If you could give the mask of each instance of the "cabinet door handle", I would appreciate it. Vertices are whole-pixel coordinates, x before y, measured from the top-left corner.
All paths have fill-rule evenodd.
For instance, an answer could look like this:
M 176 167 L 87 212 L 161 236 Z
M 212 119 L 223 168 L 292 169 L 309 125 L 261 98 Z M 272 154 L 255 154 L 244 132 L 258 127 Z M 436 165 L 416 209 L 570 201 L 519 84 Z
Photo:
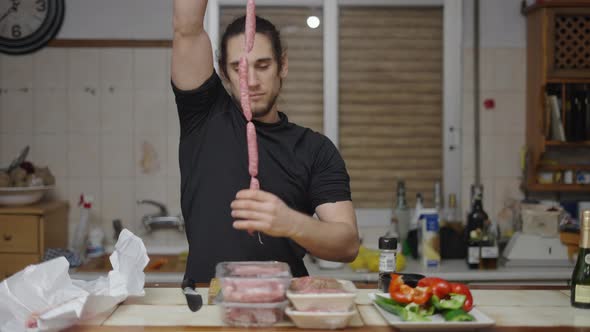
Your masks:
M 9 241 L 12 240 L 12 235 L 10 234 L 5 234 L 4 233 L 3 238 L 5 241 Z

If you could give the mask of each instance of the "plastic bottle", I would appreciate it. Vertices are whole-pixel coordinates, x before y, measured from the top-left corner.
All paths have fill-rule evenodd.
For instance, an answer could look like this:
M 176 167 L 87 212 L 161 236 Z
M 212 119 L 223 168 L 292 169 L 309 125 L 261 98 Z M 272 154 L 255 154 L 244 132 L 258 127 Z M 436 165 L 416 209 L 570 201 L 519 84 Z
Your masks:
M 81 208 L 80 213 L 80 220 L 78 224 L 72 241 L 70 250 L 76 254 L 82 259 L 85 257 L 86 245 L 86 240 L 88 233 L 88 228 L 90 216 L 90 210 L 92 206 L 93 197 L 89 195 L 80 194 L 80 199 L 78 204 Z

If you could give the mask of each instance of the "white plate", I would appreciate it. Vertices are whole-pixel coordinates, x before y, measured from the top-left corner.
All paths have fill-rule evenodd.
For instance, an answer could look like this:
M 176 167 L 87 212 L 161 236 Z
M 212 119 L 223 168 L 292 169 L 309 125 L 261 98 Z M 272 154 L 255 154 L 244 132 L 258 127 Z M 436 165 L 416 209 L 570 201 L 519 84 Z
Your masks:
M 53 186 L 38 186 L 34 187 L 0 187 L 0 205 L 14 205 L 14 206 L 31 204 L 39 201 L 47 191 L 53 188 Z
M 374 302 L 375 298 L 377 295 L 389 298 L 389 294 L 383 293 L 369 293 L 369 297 L 375 307 L 386 320 L 388 324 L 404 331 L 409 330 L 442 330 L 475 329 L 492 326 L 495 325 L 495 321 L 474 307 L 469 313 L 475 317 L 475 321 L 467 322 L 447 322 L 439 313 L 429 317 L 432 321 L 428 322 L 409 322 L 403 321 L 397 316 L 384 310 Z

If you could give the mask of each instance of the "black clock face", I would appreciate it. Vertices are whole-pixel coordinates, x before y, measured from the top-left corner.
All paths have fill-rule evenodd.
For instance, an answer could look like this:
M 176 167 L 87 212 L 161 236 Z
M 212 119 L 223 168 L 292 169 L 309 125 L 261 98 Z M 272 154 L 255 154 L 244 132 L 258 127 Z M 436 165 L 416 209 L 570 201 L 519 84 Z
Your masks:
M 0 3 L 0 52 L 12 54 L 20 54 L 33 52 L 47 44 L 57 33 L 63 21 L 64 13 L 64 0 L 2 0 Z

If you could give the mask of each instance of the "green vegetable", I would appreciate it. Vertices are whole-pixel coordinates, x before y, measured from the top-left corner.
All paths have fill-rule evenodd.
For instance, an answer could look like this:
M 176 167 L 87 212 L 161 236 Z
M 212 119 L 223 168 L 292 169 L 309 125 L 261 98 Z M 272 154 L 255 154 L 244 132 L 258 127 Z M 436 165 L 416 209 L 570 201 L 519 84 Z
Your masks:
M 472 315 L 468 313 L 461 309 L 453 309 L 455 310 L 451 310 L 443 312 L 443 316 L 446 322 L 447 321 L 451 321 L 455 322 L 462 321 L 474 321 L 475 319 Z
M 435 307 L 432 305 L 431 305 L 427 307 L 421 307 L 419 313 L 423 316 L 432 316 L 435 312 Z
M 418 314 L 421 316 L 425 317 L 433 315 L 435 310 L 434 306 L 431 305 L 427 307 L 419 305 L 415 303 L 411 303 L 404 306 L 405 310 L 414 313 Z
M 410 303 L 404 306 L 405 310 L 415 313 L 419 313 L 420 309 L 420 306 L 418 304 L 414 303 Z
M 466 299 L 466 295 L 451 293 L 449 299 L 439 299 L 435 294 L 431 298 L 431 304 L 438 310 L 451 310 L 458 309 L 462 307 Z
M 418 308 L 414 308 L 411 304 L 405 307 L 401 305 L 390 299 L 379 296 L 376 296 L 375 303 L 380 307 L 386 311 L 394 314 L 404 321 L 431 321 L 428 318 L 421 315 L 417 312 L 419 310 L 419 306 L 415 304 Z M 417 311 L 415 312 L 411 310 Z

